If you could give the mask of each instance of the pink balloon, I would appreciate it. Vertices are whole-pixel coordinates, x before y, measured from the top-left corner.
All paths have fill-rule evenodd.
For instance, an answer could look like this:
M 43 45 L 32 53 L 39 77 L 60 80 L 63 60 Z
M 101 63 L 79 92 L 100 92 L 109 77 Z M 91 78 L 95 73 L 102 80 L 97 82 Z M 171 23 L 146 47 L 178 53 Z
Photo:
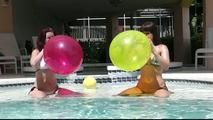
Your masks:
M 79 43 L 73 38 L 69 36 L 63 35 L 59 35 L 52 37 L 46 44 L 44 48 L 44 59 L 48 66 L 53 72 L 64 75 L 72 73 L 79 69 L 83 61 L 83 51 Z

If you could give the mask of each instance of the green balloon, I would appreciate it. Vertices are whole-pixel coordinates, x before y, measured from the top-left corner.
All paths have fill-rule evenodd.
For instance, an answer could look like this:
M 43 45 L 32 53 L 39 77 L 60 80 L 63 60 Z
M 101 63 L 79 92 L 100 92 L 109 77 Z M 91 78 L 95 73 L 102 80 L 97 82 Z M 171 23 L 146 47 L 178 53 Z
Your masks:
M 144 66 L 150 57 L 151 53 L 151 45 L 149 40 L 146 35 L 139 31 L 133 30 L 129 30 L 120 33 L 113 39 L 110 45 L 109 51 L 109 55 L 111 60 L 113 64 L 122 70 L 127 71 L 134 71 L 139 69 Z

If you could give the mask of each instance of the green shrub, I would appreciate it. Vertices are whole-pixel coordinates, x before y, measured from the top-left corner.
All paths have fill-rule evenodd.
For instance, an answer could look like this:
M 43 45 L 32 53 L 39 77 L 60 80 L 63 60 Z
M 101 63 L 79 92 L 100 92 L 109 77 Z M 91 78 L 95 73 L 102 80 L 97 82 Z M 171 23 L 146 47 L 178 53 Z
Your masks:
M 81 45 L 84 52 L 84 63 L 105 63 L 106 61 L 106 43 L 103 41 L 89 41 L 91 42 L 85 41 L 87 42 L 80 42 Z

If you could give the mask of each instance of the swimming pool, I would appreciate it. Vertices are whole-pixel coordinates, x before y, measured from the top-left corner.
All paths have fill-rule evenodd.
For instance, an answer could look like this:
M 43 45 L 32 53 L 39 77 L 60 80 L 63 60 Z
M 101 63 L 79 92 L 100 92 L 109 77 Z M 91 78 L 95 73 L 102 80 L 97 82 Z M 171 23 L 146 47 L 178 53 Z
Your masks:
M 81 97 L 69 97 L 65 98 L 53 97 L 51 96 L 47 98 L 43 99 L 34 99 L 26 95 L 31 87 L 31 85 L 20 85 L 16 86 L 0 87 L 0 118 L 7 118 L 14 119 L 12 118 L 33 119 L 57 119 L 62 118 L 66 119 L 76 118 L 80 119 L 95 118 L 104 119 L 131 118 L 135 119 L 139 118 L 143 119 L 147 118 L 155 119 L 153 118 L 164 119 L 170 118 L 175 119 L 180 119 L 184 118 L 186 119 L 213 118 L 213 83 L 209 82 L 199 81 L 167 79 L 167 83 L 168 87 L 174 93 L 168 98 L 159 98 L 151 96 L 135 97 L 127 97 L 113 96 L 123 90 L 136 84 L 135 80 L 123 82 L 107 82 L 107 78 L 105 81 L 97 84 L 97 89 L 93 90 L 87 90 L 83 88 L 82 84 L 81 84 L 71 80 L 68 82 L 65 80 L 60 81 L 60 86 L 63 87 L 87 94 L 87 96 Z

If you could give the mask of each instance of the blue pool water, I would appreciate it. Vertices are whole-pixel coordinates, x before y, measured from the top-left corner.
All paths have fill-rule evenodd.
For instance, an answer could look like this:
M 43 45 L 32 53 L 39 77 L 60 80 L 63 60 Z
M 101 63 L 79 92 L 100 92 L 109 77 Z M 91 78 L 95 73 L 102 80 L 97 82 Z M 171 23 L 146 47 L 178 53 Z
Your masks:
M 182 99 L 174 100 L 165 99 L 149 98 L 140 99 L 136 98 L 94 98 L 96 99 L 90 98 L 69 98 L 59 99 L 53 98 L 55 99 L 49 99 L 33 101 L 32 100 L 24 101 L 10 101 L 6 103 L 0 103 L 1 109 L 1 118 L 44 118 L 57 118 L 55 119 L 64 118 L 79 118 L 83 119 L 88 118 L 101 118 L 99 119 L 107 118 L 105 119 L 112 118 L 131 118 L 135 119 L 140 118 L 180 118 L 178 119 L 185 118 L 199 118 L 197 119 L 206 118 L 213 118 L 213 101 L 209 100 L 186 100 Z
M 79 92 L 87 93 L 87 96 L 81 97 L 76 97 L 62 98 L 50 96 L 50 97 L 43 99 L 34 99 L 28 96 L 27 93 L 31 86 L 27 86 L 7 87 L 0 88 L 0 118 L 7 118 L 14 119 L 12 118 L 37 119 L 41 118 L 44 119 L 58 119 L 62 118 L 66 119 L 77 118 L 81 119 L 92 118 L 106 119 L 127 118 L 139 119 L 152 118 L 152 119 L 156 118 L 169 119 L 167 118 L 176 119 L 183 119 L 181 118 L 190 119 L 213 118 L 213 85 L 196 83 L 178 82 L 167 82 L 168 88 L 175 93 L 168 98 L 159 98 L 151 96 L 139 97 L 126 97 L 112 96 L 123 90 L 136 84 L 136 82 L 123 82 L 119 83 L 112 83 L 98 84 L 97 89 L 95 90 L 85 90 L 81 84 L 61 84 L 59 85 Z

